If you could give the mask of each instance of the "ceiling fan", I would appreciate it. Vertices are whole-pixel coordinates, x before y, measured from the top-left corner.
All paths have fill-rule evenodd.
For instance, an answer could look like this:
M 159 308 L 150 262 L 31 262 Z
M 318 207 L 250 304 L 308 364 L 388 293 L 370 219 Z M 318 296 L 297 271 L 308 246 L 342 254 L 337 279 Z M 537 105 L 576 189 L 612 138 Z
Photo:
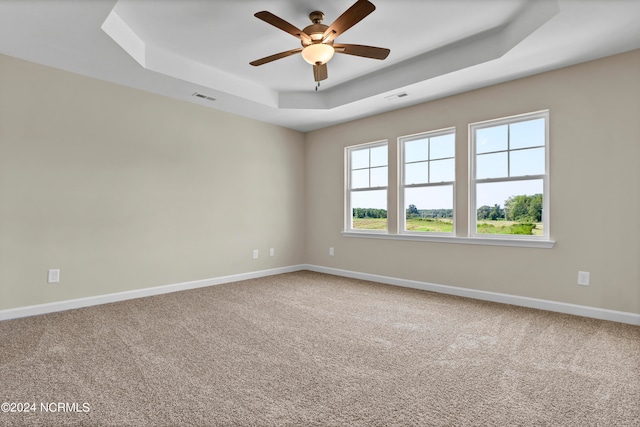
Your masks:
M 310 12 L 309 18 L 313 23 L 301 30 L 286 21 L 267 11 L 258 12 L 254 16 L 288 33 L 301 40 L 302 47 L 272 55 L 250 62 L 254 66 L 258 66 L 299 53 L 301 54 L 305 61 L 313 66 L 314 79 L 317 83 L 328 78 L 327 64 L 335 53 L 339 53 L 382 60 L 389 56 L 390 50 L 385 48 L 351 44 L 340 44 L 334 43 L 334 39 L 346 31 L 375 10 L 375 6 L 367 0 L 358 0 L 329 26 L 322 24 L 325 15 L 319 11 Z

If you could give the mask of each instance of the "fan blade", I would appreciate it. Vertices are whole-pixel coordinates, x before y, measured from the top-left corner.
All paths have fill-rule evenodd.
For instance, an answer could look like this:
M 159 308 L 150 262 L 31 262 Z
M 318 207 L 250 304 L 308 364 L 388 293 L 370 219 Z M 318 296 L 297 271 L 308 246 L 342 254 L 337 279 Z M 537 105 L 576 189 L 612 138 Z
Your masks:
M 254 16 L 298 38 L 304 41 L 311 42 L 310 36 L 305 33 L 301 30 L 279 17 L 267 11 L 262 11 L 254 14 Z
M 328 42 L 334 39 L 360 21 L 375 10 L 375 6 L 367 0 L 359 0 L 348 9 L 331 24 L 323 34 L 323 42 Z
M 357 56 L 375 59 L 383 60 L 389 55 L 390 51 L 389 49 L 377 47 L 360 45 L 350 44 L 334 44 L 333 46 L 336 53 L 339 53 Z
M 288 51 L 282 52 L 260 59 L 250 62 L 250 65 L 259 66 L 273 61 L 293 55 L 302 51 L 302 47 Z
M 328 74 L 327 65 L 325 64 L 315 64 L 314 66 L 313 64 L 314 80 L 317 82 L 324 80 L 328 78 Z

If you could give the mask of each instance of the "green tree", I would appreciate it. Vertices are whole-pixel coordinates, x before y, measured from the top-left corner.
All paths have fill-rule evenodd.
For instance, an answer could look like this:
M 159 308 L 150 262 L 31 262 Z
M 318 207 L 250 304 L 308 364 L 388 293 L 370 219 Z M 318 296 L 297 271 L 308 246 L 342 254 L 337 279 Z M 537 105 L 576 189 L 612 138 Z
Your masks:
M 537 194 L 532 197 L 529 206 L 529 218 L 534 222 L 542 222 L 542 213 L 543 205 L 542 194 Z
M 490 210 L 489 215 L 489 219 L 494 220 L 504 219 L 504 210 L 497 204 L 495 204 Z
M 387 218 L 387 212 L 385 209 L 367 208 L 354 208 L 352 213 L 354 218 L 358 218 L 362 219 L 367 218 Z
M 507 220 L 519 221 L 540 222 L 542 218 L 542 194 L 536 194 L 534 195 L 519 195 L 508 198 L 505 202 L 505 208 L 507 212 Z
M 505 218 L 505 213 L 503 209 L 497 203 L 492 207 L 485 205 L 481 206 L 477 211 L 477 219 L 480 220 L 494 220 L 492 221 L 503 219 Z
M 406 218 L 416 218 L 420 216 L 420 213 L 416 206 L 414 204 L 410 204 L 407 210 L 406 211 Z
M 477 219 L 480 220 L 484 220 L 488 219 L 492 208 L 487 205 L 484 205 L 477 209 Z
M 505 202 L 505 206 L 508 206 L 508 210 L 511 216 L 511 220 L 518 221 L 525 219 L 528 215 L 529 211 L 529 200 L 527 195 L 518 195 L 510 198 Z

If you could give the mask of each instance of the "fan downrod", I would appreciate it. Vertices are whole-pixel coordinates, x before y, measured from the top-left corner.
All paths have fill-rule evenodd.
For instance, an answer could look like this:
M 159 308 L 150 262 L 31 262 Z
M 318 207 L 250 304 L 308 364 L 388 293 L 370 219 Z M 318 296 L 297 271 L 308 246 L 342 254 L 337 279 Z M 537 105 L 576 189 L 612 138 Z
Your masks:
M 324 18 L 324 13 L 320 11 L 314 11 L 309 14 L 309 18 L 313 24 L 317 24 L 322 23 L 322 22 Z

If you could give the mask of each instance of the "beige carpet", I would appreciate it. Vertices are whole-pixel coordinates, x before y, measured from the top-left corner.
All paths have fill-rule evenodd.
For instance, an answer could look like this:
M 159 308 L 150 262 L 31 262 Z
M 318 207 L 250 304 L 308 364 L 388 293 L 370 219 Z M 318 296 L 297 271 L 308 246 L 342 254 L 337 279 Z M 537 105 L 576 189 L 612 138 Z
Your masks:
M 640 327 L 484 302 L 303 271 L 266 278 L 28 318 L 0 322 L 0 402 L 35 403 L 35 413 L 0 412 L 0 425 L 193 426 L 468 426 L 640 426 Z

